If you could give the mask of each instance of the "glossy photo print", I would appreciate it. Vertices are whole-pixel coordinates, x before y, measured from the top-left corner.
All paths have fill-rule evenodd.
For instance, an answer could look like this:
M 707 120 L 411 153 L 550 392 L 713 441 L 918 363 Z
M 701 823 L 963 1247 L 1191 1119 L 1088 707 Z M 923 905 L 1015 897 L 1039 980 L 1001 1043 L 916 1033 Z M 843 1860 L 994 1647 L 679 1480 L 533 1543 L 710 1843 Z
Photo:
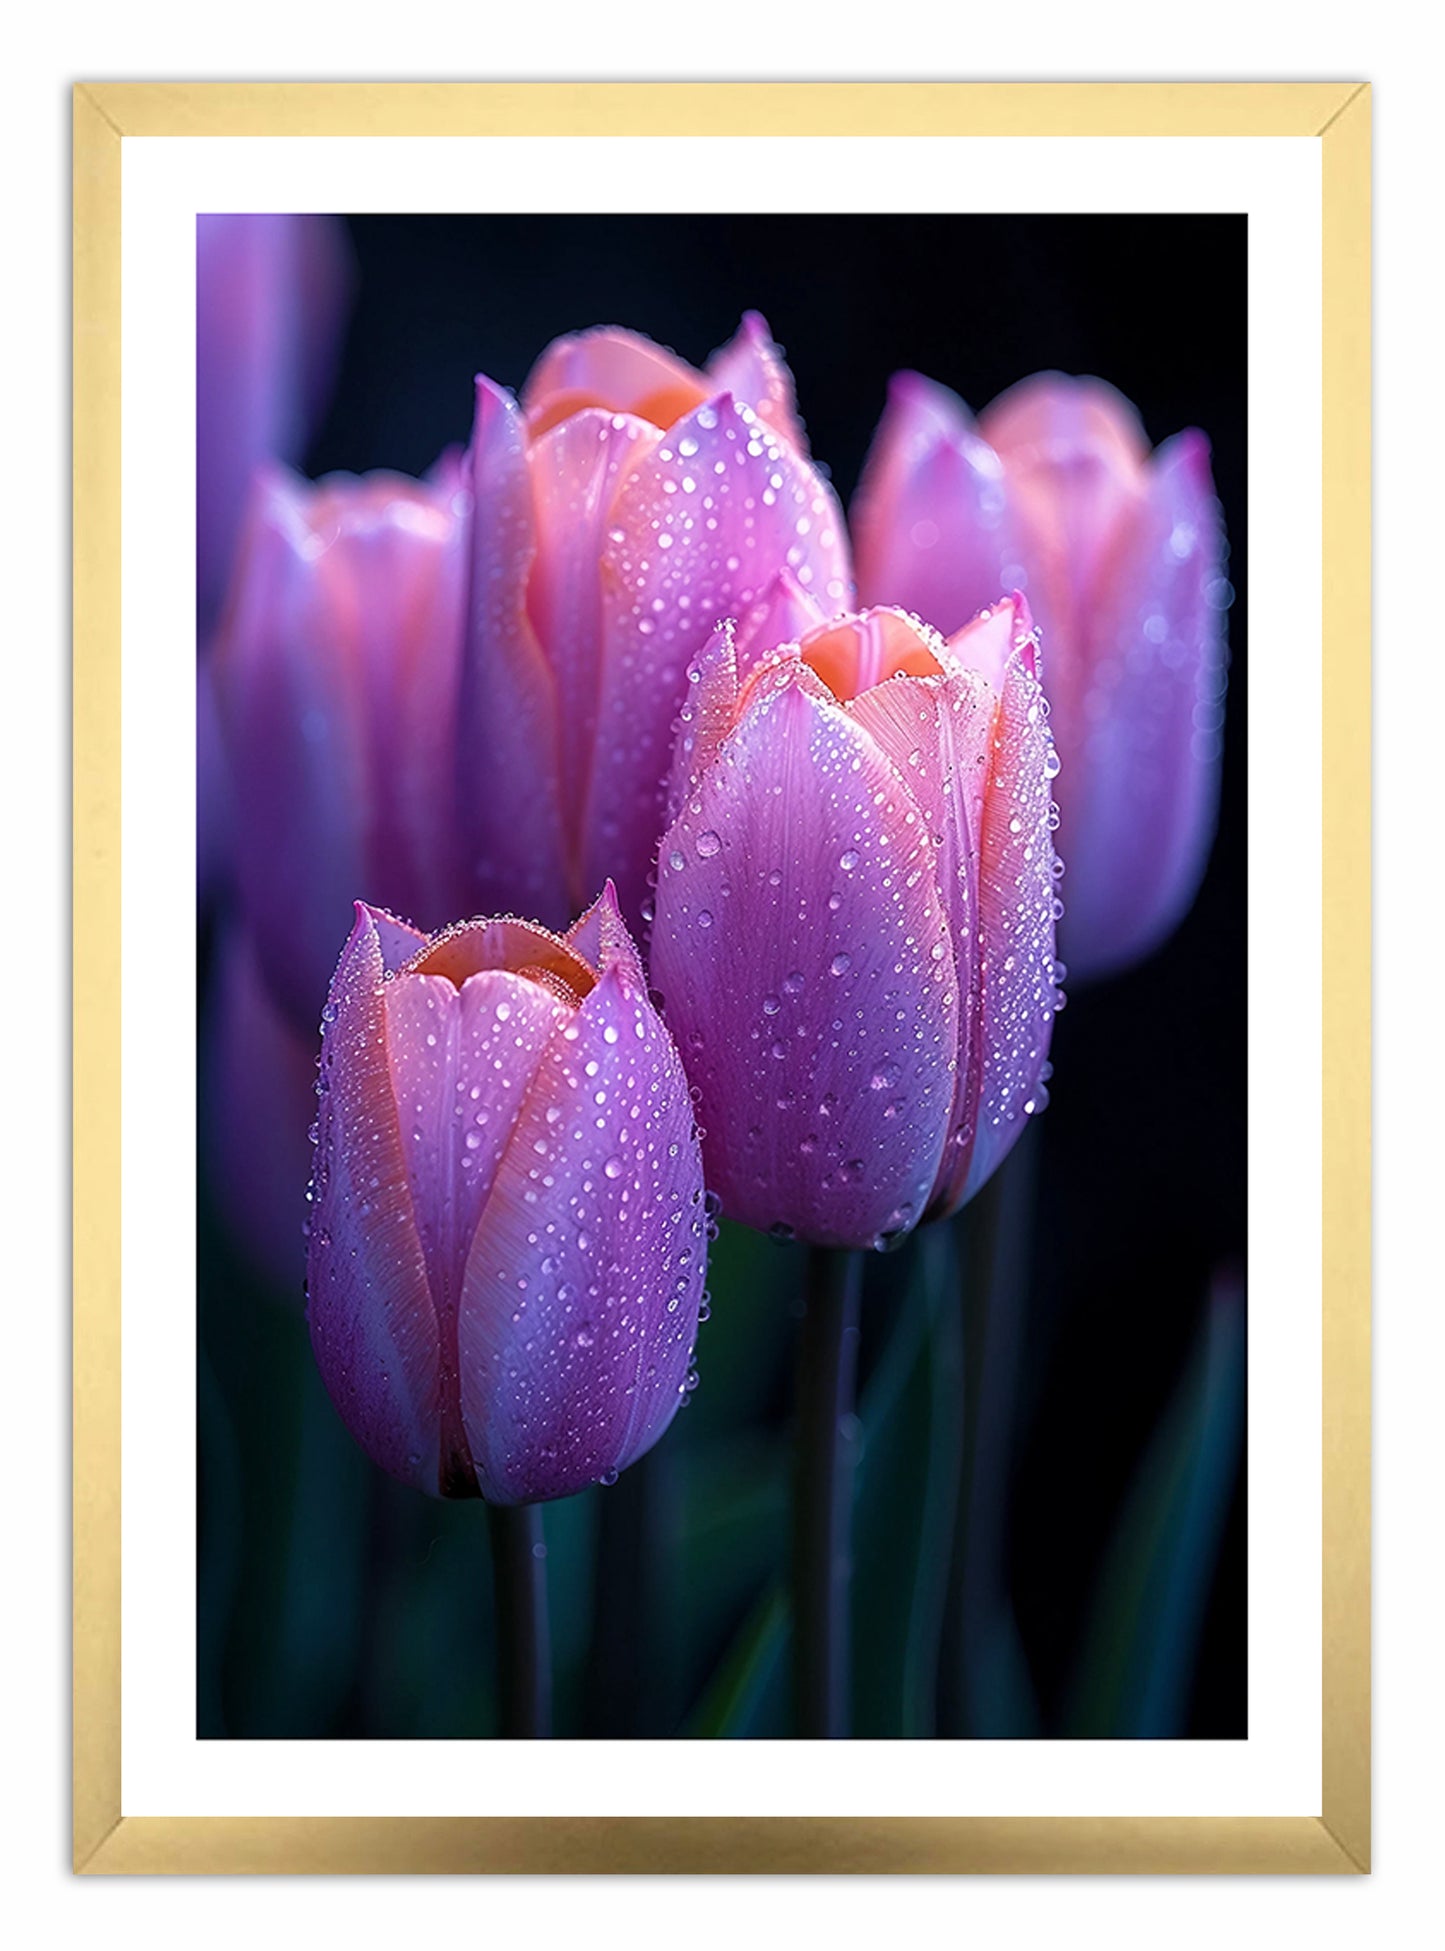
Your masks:
M 208 1738 L 1244 1738 L 1246 1734 L 1246 219 L 1235 216 L 225 216 L 197 221 L 198 1735 Z

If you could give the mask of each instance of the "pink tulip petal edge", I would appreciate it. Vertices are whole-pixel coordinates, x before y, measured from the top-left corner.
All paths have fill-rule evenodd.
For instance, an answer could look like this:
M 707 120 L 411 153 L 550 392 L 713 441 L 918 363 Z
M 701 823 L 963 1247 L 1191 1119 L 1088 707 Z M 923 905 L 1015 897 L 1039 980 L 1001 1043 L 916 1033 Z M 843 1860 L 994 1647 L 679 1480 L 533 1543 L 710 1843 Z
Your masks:
M 662 839 L 650 969 L 698 1097 L 708 1179 L 729 1214 L 753 1226 L 831 1246 L 873 1246 L 964 1203 L 990 1175 L 1042 1102 L 1052 1021 L 1061 1003 L 1054 975 L 1055 871 L 1050 785 L 1056 771 L 1028 606 L 1019 595 L 993 606 L 947 642 L 907 613 L 883 608 L 829 622 L 814 605 L 810 627 L 759 658 L 747 632 L 808 608 L 806 593 L 780 584 L 741 629 L 721 625 L 691 670 L 668 790 L 670 823 Z
M 611 1478 L 659 1439 L 688 1390 L 706 1258 L 706 1218 L 693 1108 L 676 1050 L 648 995 L 641 965 L 610 887 L 565 936 L 510 918 L 465 922 L 429 937 L 363 902 L 332 982 L 324 1020 L 308 1258 L 308 1315 L 314 1352 L 330 1395 L 351 1433 L 390 1474 L 435 1495 L 480 1495 L 500 1505 L 554 1498 Z

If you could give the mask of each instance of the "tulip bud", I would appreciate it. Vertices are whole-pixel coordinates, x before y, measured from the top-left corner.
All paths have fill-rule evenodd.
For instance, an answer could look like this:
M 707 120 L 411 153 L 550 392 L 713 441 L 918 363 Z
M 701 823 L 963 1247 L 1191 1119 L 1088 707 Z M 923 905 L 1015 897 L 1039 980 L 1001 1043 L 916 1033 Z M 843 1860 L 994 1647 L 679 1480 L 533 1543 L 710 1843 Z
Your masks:
M 1217 816 L 1225 676 L 1222 612 L 1230 599 L 1222 528 L 1203 435 L 1186 431 L 1152 453 L 1132 406 L 1103 382 L 1045 374 L 1025 381 L 993 403 L 976 426 L 956 396 L 912 374 L 895 378 L 852 513 L 861 591 L 866 601 L 902 603 L 952 629 L 1009 586 L 1025 587 L 1044 645 L 1054 729 L 1063 763 L 1058 792 L 1070 874 L 1061 945 L 1076 976 L 1102 975 L 1138 960 L 1165 939 L 1190 906 L 1205 868 Z
M 222 599 L 254 472 L 261 463 L 297 461 L 323 405 L 344 317 L 351 274 L 349 246 L 340 220 L 324 216 L 288 214 L 207 214 L 197 217 L 197 591 L 199 614 L 205 624 Z
M 898 610 L 877 610 L 814 626 L 747 668 L 730 625 L 720 626 L 698 665 L 679 731 L 670 791 L 671 823 L 661 843 L 651 969 L 699 1099 L 708 1181 L 732 1216 L 756 1227 L 830 1246 L 876 1245 L 971 1198 L 1045 1099 L 1042 1081 L 1057 998 L 1053 956 L 1055 901 L 1050 782 L 1056 772 L 1027 607 L 1019 597 L 987 612 L 948 642 Z
M 314 487 L 276 469 L 260 477 L 215 657 L 214 678 L 232 802 L 235 863 L 244 913 L 272 991 L 299 1031 L 312 1035 L 357 885 L 430 927 L 458 910 L 451 792 L 465 590 L 467 504 L 458 460 L 447 457 L 425 482 L 389 474 L 332 477 Z
M 847 600 L 851 586 L 843 522 L 831 490 L 811 465 L 792 406 L 791 381 L 760 319 L 751 316 L 706 372 L 697 372 L 641 337 L 609 328 L 561 340 L 544 354 L 518 400 L 481 378 L 470 461 L 476 510 L 471 608 L 463 697 L 460 818 L 472 848 L 471 898 L 483 906 L 520 906 L 561 927 L 605 875 L 613 875 L 630 921 L 642 915 L 663 812 L 663 787 L 687 664 L 704 646 L 716 616 L 744 612 L 783 566 L 832 614 Z
M 565 938 L 510 918 L 461 923 L 430 938 L 361 903 L 325 1010 L 308 1272 L 311 1341 L 327 1388 L 346 1425 L 378 1465 L 425 1492 L 512 1504 L 559 1497 L 614 1476 L 659 1439 L 687 1391 L 707 1252 L 702 1177 L 689 1089 L 671 1039 L 648 998 L 643 972 L 610 887 Z

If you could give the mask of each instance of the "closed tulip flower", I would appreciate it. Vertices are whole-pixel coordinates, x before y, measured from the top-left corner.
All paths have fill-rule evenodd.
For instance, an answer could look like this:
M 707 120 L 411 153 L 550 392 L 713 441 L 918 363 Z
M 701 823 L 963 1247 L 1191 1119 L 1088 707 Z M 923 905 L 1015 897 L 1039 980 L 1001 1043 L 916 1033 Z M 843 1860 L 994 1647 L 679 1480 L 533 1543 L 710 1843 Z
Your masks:
M 843 523 L 832 492 L 811 464 L 793 409 L 791 380 L 760 319 L 751 316 L 706 371 L 695 370 L 642 337 L 608 328 L 560 340 L 544 353 L 519 399 L 481 378 L 470 458 L 476 513 L 460 768 L 462 825 L 471 846 L 472 900 L 481 906 L 519 907 L 561 927 L 606 874 L 613 877 L 630 921 L 642 915 L 663 809 L 672 727 L 686 688 L 683 671 L 705 644 L 717 616 L 744 612 L 784 566 L 831 615 L 852 590 Z
M 314 486 L 276 469 L 258 483 L 214 663 L 217 702 L 233 816 L 235 865 L 244 913 L 272 991 L 297 1028 L 312 1035 L 358 887 L 431 928 L 458 911 L 451 794 L 465 594 L 467 507 L 459 461 L 447 458 L 425 482 L 390 474 L 332 477 Z
M 1208 857 L 1217 815 L 1225 682 L 1223 534 L 1204 435 L 1185 431 L 1152 453 L 1133 407 L 1103 382 L 1040 374 L 998 398 L 976 425 L 955 395 L 912 374 L 895 379 L 853 512 L 860 590 L 865 601 L 904 603 L 951 629 L 1015 583 L 1024 586 L 1040 631 L 1062 769 L 1058 792 L 1069 872 L 1061 945 L 1075 975 L 1103 975 L 1139 960 L 1166 937 L 1191 905 Z
M 825 1246 L 872 1246 L 964 1203 L 997 1166 L 1044 1097 L 1042 1081 L 1057 998 L 1054 976 L 1053 757 L 1028 610 L 1020 598 L 1002 603 L 947 641 L 901 612 L 885 608 L 813 626 L 761 659 L 724 624 L 695 668 L 670 784 L 671 823 L 661 843 L 651 970 L 698 1095 L 709 1182 L 732 1217 Z
M 692 1103 L 673 1043 L 649 999 L 641 967 L 610 887 L 565 938 L 512 919 L 465 922 L 429 937 L 361 903 L 326 1004 L 308 1269 L 311 1341 L 327 1388 L 349 1430 L 381 1467 L 425 1492 L 509 1505 L 564 1496 L 623 1469 L 662 1436 L 687 1389 L 706 1259 L 705 1206 Z
M 295 462 L 324 404 L 346 310 L 352 268 L 344 226 L 333 217 L 301 214 L 204 214 L 197 218 L 197 596 L 202 624 L 210 620 L 224 593 L 254 471 L 264 462 Z

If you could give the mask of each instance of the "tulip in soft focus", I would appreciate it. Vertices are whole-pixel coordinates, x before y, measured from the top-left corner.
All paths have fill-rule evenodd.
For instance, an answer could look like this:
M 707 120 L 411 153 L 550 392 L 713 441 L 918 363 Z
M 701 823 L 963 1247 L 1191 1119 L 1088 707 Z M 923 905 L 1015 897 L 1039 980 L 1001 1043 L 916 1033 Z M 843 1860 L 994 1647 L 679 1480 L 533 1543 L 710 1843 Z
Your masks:
M 955 395 L 910 373 L 894 380 L 852 515 L 861 599 L 905 605 L 952 629 L 1014 585 L 1025 587 L 1040 633 L 1062 771 L 1057 788 L 1069 871 L 1061 945 L 1075 976 L 1102 975 L 1138 960 L 1166 937 L 1192 903 L 1208 857 L 1217 815 L 1225 682 L 1223 534 L 1204 435 L 1189 430 L 1152 453 L 1133 407 L 1107 384 L 1043 373 L 998 398 L 976 424 Z
M 946 641 L 899 611 L 882 609 L 812 626 L 759 661 L 750 633 L 790 610 L 795 629 L 808 605 L 800 592 L 784 590 L 772 613 L 718 630 L 693 673 L 670 785 L 671 823 L 661 842 L 651 972 L 699 1099 L 708 1181 L 729 1215 L 756 1227 L 833 1246 L 874 1245 L 963 1203 L 985 1182 L 1046 1096 L 1042 1082 L 1057 998 L 1053 949 L 1056 898 L 1050 784 L 1056 771 L 1027 605 L 1006 600 Z
M 461 923 L 430 938 L 361 903 L 326 1004 L 308 1269 L 311 1341 L 328 1391 L 347 1426 L 377 1464 L 420 1490 L 508 1504 L 560 1497 L 618 1473 L 660 1438 L 687 1390 L 705 1268 L 706 1225 L 701 1166 L 687 1081 L 609 887 L 565 938 L 513 919 Z
M 686 688 L 684 673 L 721 615 L 742 613 L 784 567 L 831 615 L 852 593 L 845 532 L 832 492 L 811 464 L 793 406 L 791 379 L 761 320 L 750 314 L 735 339 L 700 372 L 636 334 L 607 328 L 556 341 L 534 369 L 519 400 L 481 378 L 470 459 L 475 503 L 472 592 L 462 720 L 459 817 L 471 847 L 471 899 L 476 905 L 520 908 L 561 927 L 606 874 L 613 877 L 630 921 L 642 915 L 659 832 L 673 725 Z
M 296 462 L 325 402 L 347 305 L 352 272 L 344 224 L 330 216 L 293 214 L 203 214 L 197 217 L 197 607 L 204 626 L 222 600 L 254 470 L 264 461 Z
M 214 673 L 234 827 L 233 848 L 242 907 L 272 991 L 300 1031 L 313 1033 L 357 887 L 429 927 L 458 912 L 451 794 L 465 594 L 468 503 L 459 460 L 448 456 L 425 482 L 387 473 L 331 477 L 313 486 L 277 469 L 259 478 L 216 651 Z

